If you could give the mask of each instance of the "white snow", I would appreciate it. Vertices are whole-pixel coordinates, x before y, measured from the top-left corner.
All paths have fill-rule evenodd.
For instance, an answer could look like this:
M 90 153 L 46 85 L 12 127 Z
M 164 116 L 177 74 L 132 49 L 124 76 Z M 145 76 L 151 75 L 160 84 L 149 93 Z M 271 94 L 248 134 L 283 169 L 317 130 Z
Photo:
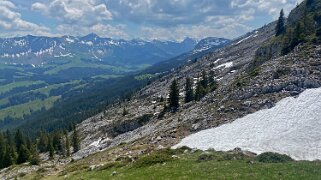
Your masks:
M 101 142 L 102 139 L 100 137 L 99 139 L 93 142 L 88 146 L 90 147 L 91 146 L 98 147 L 100 142 Z
M 219 127 L 206 130 L 200 132 L 187 137 L 174 147 L 187 146 L 204 150 L 211 148 L 216 150 L 227 151 L 239 147 L 244 150 L 252 151 L 259 154 L 265 152 L 275 152 L 288 155 L 297 160 L 312 160 L 321 159 L 321 88 L 307 90 L 300 94 L 298 98 L 289 97 L 282 100 L 276 104 L 276 106 L 270 109 L 265 109 L 236 120 L 232 123 L 223 125 Z
M 74 40 L 68 37 L 67 36 L 66 41 L 69 43 L 74 43 Z
M 215 64 L 224 59 L 220 58 L 216 60 L 215 59 L 214 64 Z
M 214 68 L 215 69 L 224 68 L 228 68 L 233 66 L 233 62 L 229 62 L 222 64 Z

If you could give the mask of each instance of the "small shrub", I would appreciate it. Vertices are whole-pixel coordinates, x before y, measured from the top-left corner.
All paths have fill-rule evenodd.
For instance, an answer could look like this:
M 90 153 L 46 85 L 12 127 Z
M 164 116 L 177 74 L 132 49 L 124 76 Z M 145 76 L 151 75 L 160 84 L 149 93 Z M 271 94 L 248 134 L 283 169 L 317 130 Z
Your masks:
M 193 149 L 187 146 L 183 146 L 179 148 L 178 147 L 177 151 L 184 152 L 185 150 L 190 151 Z
M 121 162 L 128 163 L 132 162 L 132 158 L 131 158 L 127 156 L 121 156 L 115 159 L 117 160 L 114 161 Z
M 140 158 L 134 163 L 134 167 L 139 167 L 137 168 L 151 166 L 157 164 L 161 164 L 166 162 L 171 161 L 173 160 L 172 155 L 174 151 L 167 149 L 165 150 L 159 151 L 149 155 L 145 156 L 144 156 Z
M 267 153 L 263 153 L 257 156 L 256 159 L 258 162 L 267 163 L 282 163 L 294 161 L 292 158 L 286 155 L 270 152 L 265 152 Z
M 204 162 L 211 161 L 215 159 L 215 156 L 213 154 L 207 153 L 203 153 L 199 155 L 197 159 L 197 162 Z
M 224 154 L 223 157 L 223 159 L 228 161 L 231 160 L 244 160 L 246 156 L 242 153 L 232 153 L 230 154 L 229 152 L 228 154 Z
M 99 171 L 110 169 L 113 168 L 120 168 L 125 166 L 127 165 L 123 162 L 111 162 L 109 163 L 108 163 L 102 166 L 98 167 L 94 170 Z

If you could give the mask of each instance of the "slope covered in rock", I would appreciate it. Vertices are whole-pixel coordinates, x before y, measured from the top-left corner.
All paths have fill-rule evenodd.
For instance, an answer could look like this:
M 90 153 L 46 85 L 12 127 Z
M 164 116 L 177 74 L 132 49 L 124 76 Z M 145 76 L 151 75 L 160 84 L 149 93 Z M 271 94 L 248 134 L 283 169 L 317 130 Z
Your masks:
M 285 55 L 276 54 L 267 58 L 261 53 L 275 38 L 275 23 L 271 23 L 236 40 L 226 47 L 204 56 L 196 61 L 193 61 L 152 83 L 137 93 L 131 99 L 106 108 L 106 111 L 85 121 L 78 126 L 83 138 L 83 149 L 74 155 L 75 158 L 80 158 L 94 152 L 123 143 L 129 143 L 129 147 L 142 146 L 141 149 L 155 149 L 176 144 L 184 137 L 190 134 L 201 130 L 219 126 L 260 110 L 273 107 L 277 102 L 286 97 L 298 95 L 306 89 L 321 87 L 320 68 L 321 47 L 316 42 L 308 41 L 299 43 L 296 48 Z M 216 79 L 219 87 L 213 92 L 209 93 L 199 101 L 184 103 L 184 93 L 185 77 L 191 77 L 195 82 L 201 79 L 202 70 Z M 165 102 L 161 99 L 168 96 L 170 83 L 175 79 L 179 82 L 181 99 L 179 111 L 175 113 L 168 112 L 162 113 Z M 123 116 L 123 109 L 129 112 Z M 305 1 L 300 6 L 305 6 Z M 92 142 L 96 142 L 93 146 Z

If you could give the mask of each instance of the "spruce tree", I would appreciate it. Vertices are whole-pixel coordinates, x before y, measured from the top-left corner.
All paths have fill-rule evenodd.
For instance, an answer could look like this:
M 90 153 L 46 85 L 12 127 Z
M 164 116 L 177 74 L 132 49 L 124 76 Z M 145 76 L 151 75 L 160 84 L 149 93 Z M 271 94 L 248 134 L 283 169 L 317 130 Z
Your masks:
M 206 71 L 202 71 L 202 78 L 200 82 L 204 89 L 207 90 L 208 88 L 209 81 L 208 78 Z
M 193 83 L 191 79 L 192 78 L 187 77 L 186 79 L 185 92 L 186 93 L 185 98 L 185 103 L 189 103 L 189 102 L 193 101 L 194 97 Z
M 125 116 L 129 113 L 128 112 L 124 106 L 123 110 L 122 115 Z
M 79 151 L 80 149 L 80 142 L 78 132 L 75 126 L 73 132 L 72 137 L 72 141 L 73 151 L 74 153 Z
M 15 160 L 13 148 L 9 145 L 7 145 L 4 157 L 2 164 L 3 164 L 3 167 L 8 167 L 14 164 L 15 164 Z
M 196 101 L 200 101 L 206 94 L 206 91 L 203 86 L 201 82 L 199 81 L 197 84 L 195 92 L 195 99 Z
M 4 160 L 6 151 L 6 147 L 5 140 L 2 134 L 0 134 L 0 168 L 4 168 L 4 162 L 3 164 Z
M 27 147 L 23 144 L 22 144 L 19 149 L 18 154 L 17 164 L 25 163 L 25 162 L 29 161 L 30 157 L 30 152 Z
M 30 164 L 33 165 L 39 165 L 41 161 L 38 150 L 37 149 L 36 145 L 32 145 L 31 149 L 31 153 Z
M 173 80 L 171 86 L 170 86 L 169 103 L 169 108 L 173 111 L 177 111 L 177 110 L 179 107 L 179 90 L 177 80 Z
M 283 8 L 280 13 L 280 14 L 276 27 L 276 36 L 278 36 L 282 35 L 286 32 L 285 21 Z
M 17 130 L 16 134 L 15 135 L 15 144 L 17 149 L 20 150 L 20 147 L 23 145 L 25 145 L 25 141 L 23 136 L 20 130 Z
M 66 156 L 69 157 L 70 155 L 70 143 L 67 131 L 65 131 L 64 135 L 65 133 L 65 142 L 66 152 Z
M 38 143 L 38 148 L 40 151 L 42 153 L 47 151 L 48 143 L 48 135 L 41 131 L 40 134 L 40 135 Z
M 52 141 L 52 137 L 49 136 L 48 139 L 48 143 L 47 150 L 49 153 L 49 158 L 52 159 L 54 158 L 54 151 L 55 153 Z

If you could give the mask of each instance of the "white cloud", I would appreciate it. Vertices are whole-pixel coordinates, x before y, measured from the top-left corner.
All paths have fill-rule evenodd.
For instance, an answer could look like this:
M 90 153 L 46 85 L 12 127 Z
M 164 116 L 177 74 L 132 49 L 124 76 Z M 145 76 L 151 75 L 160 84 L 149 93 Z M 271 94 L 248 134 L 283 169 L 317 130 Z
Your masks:
M 82 36 L 83 35 L 91 33 L 94 33 L 100 36 L 105 37 L 110 37 L 117 38 L 128 39 L 129 37 L 125 32 L 125 25 L 122 25 L 112 26 L 108 24 L 102 24 L 98 23 L 90 27 L 83 26 L 83 27 L 80 26 L 76 24 L 77 25 L 64 24 L 58 25 L 57 29 L 59 32 L 63 32 L 64 35 Z
M 11 2 L 7 0 L 4 0 L 0 1 L 0 30 L 2 31 L 1 36 L 11 36 L 22 35 L 31 34 L 46 35 L 50 34 L 49 31 L 48 27 L 38 25 L 34 23 L 22 19 L 21 15 L 18 11 L 16 5 Z
M 97 35 L 105 36 L 123 38 L 128 38 L 127 34 L 123 30 L 120 25 L 112 26 L 109 24 L 113 17 L 111 12 L 107 9 L 107 5 L 98 1 L 92 0 L 55 0 L 47 4 L 38 2 L 32 4 L 31 9 L 34 11 L 39 11 L 44 15 L 51 18 L 56 19 L 59 23 L 56 29 L 60 34 L 81 35 L 87 34 L 93 32 L 99 34 Z
M 87 26 L 96 24 L 107 20 L 111 20 L 112 16 L 111 12 L 107 8 L 107 6 L 103 3 L 97 3 L 92 0 L 55 0 L 47 4 L 37 2 L 32 4 L 32 10 L 39 11 L 45 15 L 56 19 L 65 24 L 76 24 L 87 25 Z

